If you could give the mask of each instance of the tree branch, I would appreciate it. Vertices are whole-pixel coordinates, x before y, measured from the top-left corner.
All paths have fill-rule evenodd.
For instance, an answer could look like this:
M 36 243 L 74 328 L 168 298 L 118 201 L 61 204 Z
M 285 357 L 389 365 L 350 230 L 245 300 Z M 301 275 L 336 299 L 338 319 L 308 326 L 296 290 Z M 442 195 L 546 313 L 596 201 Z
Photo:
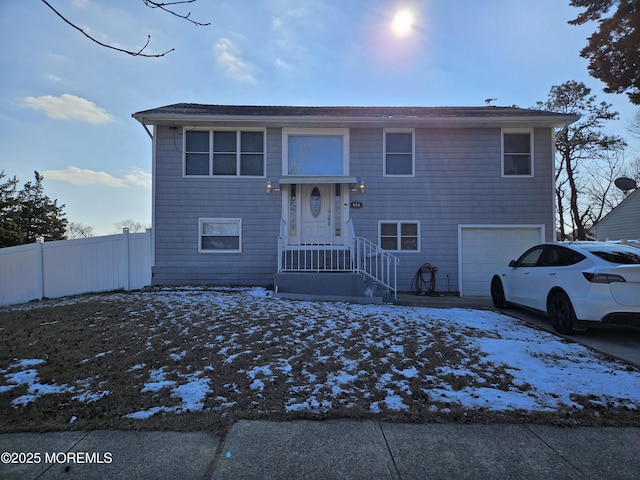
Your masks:
M 204 23 L 198 22 L 190 18 L 191 12 L 190 12 L 185 15 L 181 15 L 167 7 L 170 7 L 176 5 L 191 3 L 195 2 L 197 0 L 178 0 L 170 2 L 160 2 L 149 0 L 143 0 L 146 6 L 153 8 L 158 8 L 177 17 L 184 19 L 192 23 L 197 26 L 209 26 L 211 23 Z
M 104 43 L 89 34 L 65 17 L 46 0 L 41 1 L 48 7 L 60 18 L 66 23 L 81 33 L 87 38 L 93 42 L 103 47 L 127 54 L 133 56 L 138 56 L 150 58 L 155 58 L 162 57 L 176 49 L 171 49 L 159 54 L 153 54 L 143 53 L 147 48 L 150 42 L 150 35 L 147 36 L 146 43 L 138 50 L 129 50 L 112 46 Z M 169 2 L 161 2 L 149 0 L 143 0 L 144 4 L 150 8 L 158 8 L 177 17 L 188 21 L 197 26 L 207 26 L 211 24 L 198 22 L 190 18 L 190 12 L 185 15 L 182 15 L 172 10 L 170 7 L 183 4 L 192 3 L 197 0 L 176 0 Z
M 88 34 L 82 29 L 70 21 L 59 12 L 46 0 L 40 0 L 46 5 L 59 17 L 66 23 L 83 34 L 86 38 L 103 47 L 121 52 L 133 56 L 151 57 L 155 58 L 162 57 L 175 49 L 171 49 L 159 54 L 150 54 L 142 53 L 148 46 L 150 40 L 150 36 L 149 34 L 145 45 L 140 50 L 134 51 L 123 49 L 106 44 L 100 41 Z

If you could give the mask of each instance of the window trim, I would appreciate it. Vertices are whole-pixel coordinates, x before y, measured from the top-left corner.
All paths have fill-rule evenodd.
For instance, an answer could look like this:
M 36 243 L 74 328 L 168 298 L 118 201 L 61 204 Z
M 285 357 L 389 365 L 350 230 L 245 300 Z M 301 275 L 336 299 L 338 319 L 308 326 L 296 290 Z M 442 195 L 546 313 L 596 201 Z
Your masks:
M 242 239 L 243 235 L 242 222 L 242 218 L 232 218 L 210 217 L 202 217 L 198 219 L 198 236 L 197 240 L 198 244 L 198 253 L 207 254 L 235 254 L 242 253 Z M 233 224 L 238 225 L 238 249 L 229 250 L 225 249 L 211 250 L 202 248 L 203 226 L 207 221 L 211 223 L 215 222 Z M 231 236 L 235 238 L 235 235 Z
M 214 127 L 183 127 L 182 171 L 183 178 L 249 178 L 266 178 L 267 162 L 267 135 L 266 128 L 259 127 L 251 128 Z M 205 131 L 209 133 L 209 174 L 205 175 L 187 175 L 186 170 L 187 170 L 186 143 L 187 133 L 194 131 Z M 214 132 L 223 132 L 221 131 L 232 132 L 236 132 L 236 173 L 232 175 L 214 175 L 213 171 L 214 147 L 213 142 L 214 136 Z M 241 150 L 241 134 L 244 132 L 261 132 L 263 135 L 263 147 L 262 151 L 263 161 L 262 175 L 241 175 L 241 160 L 243 152 Z M 255 154 L 258 152 L 246 152 L 245 153 Z M 198 152 L 189 152 L 193 154 Z
M 503 128 L 501 131 L 501 174 L 502 178 L 531 178 L 535 176 L 534 168 L 535 164 L 534 143 L 534 128 Z M 523 175 L 513 174 L 505 174 L 505 155 L 504 140 L 505 134 L 520 134 L 525 133 L 529 134 L 529 139 L 530 143 L 529 147 L 530 163 L 530 174 Z
M 403 249 L 388 250 L 384 249 L 385 252 L 406 253 L 412 254 L 413 253 L 421 253 L 421 224 L 420 220 L 378 220 L 378 245 L 382 250 L 382 224 L 395 224 L 397 227 L 396 245 L 402 246 L 401 238 L 402 240 L 401 225 L 404 224 L 413 224 L 417 226 L 417 250 L 401 250 Z M 398 240 L 400 241 L 398 245 Z
M 293 176 L 287 172 L 289 166 L 288 149 L 288 138 L 290 135 L 295 136 L 315 136 L 319 137 L 328 136 L 343 136 L 342 149 L 343 172 L 337 176 L 348 176 L 350 169 L 350 132 L 349 128 L 314 128 L 284 127 L 282 130 L 282 176 Z M 316 175 L 305 175 L 304 176 L 327 176 L 322 174 Z M 296 177 L 301 175 L 292 175 Z
M 385 128 L 383 131 L 383 177 L 415 177 L 416 165 L 416 136 L 414 128 Z M 411 174 L 387 174 L 387 133 L 410 133 L 412 137 L 411 141 L 412 147 L 411 157 L 412 169 Z M 388 153 L 394 153 L 393 151 Z

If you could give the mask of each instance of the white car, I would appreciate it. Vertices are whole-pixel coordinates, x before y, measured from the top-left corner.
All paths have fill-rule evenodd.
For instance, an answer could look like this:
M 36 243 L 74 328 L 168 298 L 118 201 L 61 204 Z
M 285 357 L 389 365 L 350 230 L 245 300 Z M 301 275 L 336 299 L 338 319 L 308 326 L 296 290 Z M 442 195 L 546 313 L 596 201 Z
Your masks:
M 512 304 L 546 312 L 557 332 L 565 334 L 584 329 L 591 324 L 631 326 L 640 327 L 640 248 L 619 243 L 599 242 L 541 243 L 529 249 L 516 260 L 510 262 L 508 267 L 500 269 L 493 277 L 491 283 L 491 295 L 495 308 L 503 309 Z

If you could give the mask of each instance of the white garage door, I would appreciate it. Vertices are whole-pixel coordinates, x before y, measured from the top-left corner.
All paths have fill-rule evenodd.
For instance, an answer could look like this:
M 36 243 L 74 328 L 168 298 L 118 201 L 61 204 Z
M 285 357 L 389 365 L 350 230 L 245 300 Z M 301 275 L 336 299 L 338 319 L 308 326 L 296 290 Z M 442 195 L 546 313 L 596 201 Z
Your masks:
M 493 273 L 499 268 L 508 264 L 510 260 L 518 258 L 527 248 L 544 241 L 543 226 L 493 226 L 489 227 L 469 226 L 459 226 L 459 244 L 460 292 L 461 296 L 490 296 L 490 281 Z

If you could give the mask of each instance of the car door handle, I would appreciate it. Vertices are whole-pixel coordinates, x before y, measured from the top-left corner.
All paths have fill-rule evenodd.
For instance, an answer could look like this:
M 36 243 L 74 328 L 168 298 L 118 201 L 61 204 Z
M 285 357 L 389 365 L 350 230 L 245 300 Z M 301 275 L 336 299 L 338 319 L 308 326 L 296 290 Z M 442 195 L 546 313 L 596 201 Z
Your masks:
M 548 274 L 551 276 L 555 276 L 557 274 L 554 272 Z

